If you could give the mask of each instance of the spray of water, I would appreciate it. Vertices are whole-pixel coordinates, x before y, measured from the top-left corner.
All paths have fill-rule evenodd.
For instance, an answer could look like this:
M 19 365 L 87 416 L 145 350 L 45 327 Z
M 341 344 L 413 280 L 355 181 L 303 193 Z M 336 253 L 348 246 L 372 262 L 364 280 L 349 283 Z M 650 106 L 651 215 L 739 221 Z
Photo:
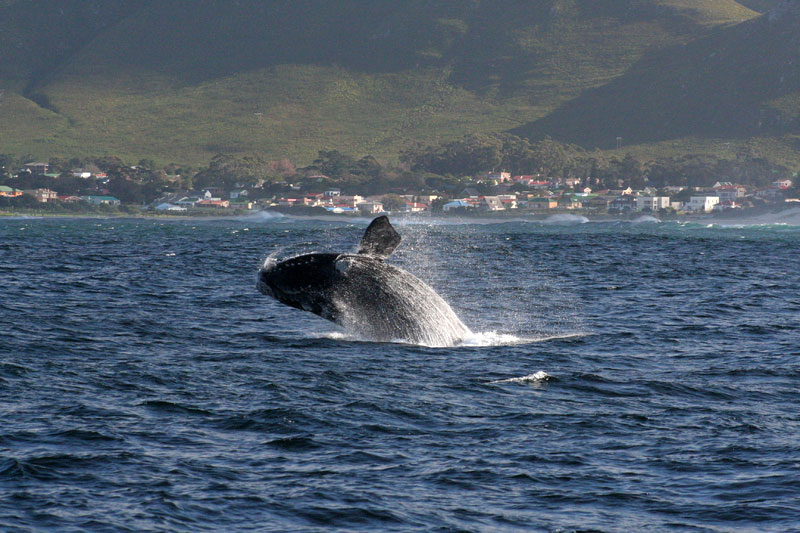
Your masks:
M 632 224 L 653 223 L 661 223 L 661 220 L 651 215 L 643 215 L 631 221 Z
M 572 336 L 582 331 L 575 306 L 578 299 L 569 296 L 562 280 L 541 269 L 527 247 L 528 231 L 510 234 L 501 239 L 485 239 L 486 232 L 475 233 L 471 223 L 442 226 L 401 220 L 392 221 L 403 237 L 403 243 L 386 263 L 400 267 L 413 275 L 384 278 L 375 286 L 343 291 L 337 295 L 336 305 L 343 310 L 344 339 L 408 343 L 434 347 L 477 347 L 533 343 Z M 322 221 L 308 233 L 314 242 L 294 244 L 291 251 L 300 246 L 305 254 L 312 245 L 316 250 L 353 249 L 368 220 L 348 221 L 344 233 L 340 224 L 330 225 Z M 264 262 L 264 266 L 275 265 L 280 252 L 274 251 Z M 581 222 L 570 217 L 572 223 Z M 385 324 L 376 328 L 375 323 Z
M 543 222 L 543 224 L 558 224 L 562 225 L 581 224 L 589 223 L 589 219 L 586 217 L 581 215 L 565 214 L 558 214 L 547 217 Z
M 437 347 L 452 346 L 458 344 L 471 333 L 448 304 L 433 289 L 416 277 L 404 271 L 378 261 L 356 258 L 339 260 L 351 263 L 347 267 L 347 280 L 336 287 L 335 304 L 341 315 L 339 321 L 347 330 L 355 332 L 366 338 L 381 341 L 398 341 Z
M 489 383 L 492 384 L 519 383 L 526 384 L 532 384 L 537 385 L 547 381 L 552 377 L 544 371 L 541 370 L 531 374 L 523 376 L 493 381 Z

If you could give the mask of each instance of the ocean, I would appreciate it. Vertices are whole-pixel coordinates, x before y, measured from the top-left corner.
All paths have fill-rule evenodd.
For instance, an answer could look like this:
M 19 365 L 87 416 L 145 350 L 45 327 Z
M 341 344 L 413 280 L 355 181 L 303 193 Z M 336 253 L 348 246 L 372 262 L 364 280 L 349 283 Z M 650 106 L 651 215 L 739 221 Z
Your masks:
M 369 342 L 315 316 L 282 305 L 255 290 L 255 276 L 263 261 L 315 251 L 353 252 L 369 219 L 305 219 L 264 214 L 232 219 L 109 219 L 3 218 L 0 228 L 0 531 L 800 531 L 800 226 L 772 221 L 730 222 L 591 221 L 574 215 L 540 221 L 414 218 L 392 220 L 404 241 L 389 261 L 434 286 L 473 333 L 461 345 L 441 347 Z

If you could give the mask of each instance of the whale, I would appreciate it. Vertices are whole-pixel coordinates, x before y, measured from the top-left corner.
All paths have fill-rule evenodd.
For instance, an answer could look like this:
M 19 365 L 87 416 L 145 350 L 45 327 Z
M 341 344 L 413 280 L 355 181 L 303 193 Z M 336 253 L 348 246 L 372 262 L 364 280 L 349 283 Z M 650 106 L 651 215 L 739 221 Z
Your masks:
M 401 237 L 391 224 L 387 216 L 380 216 L 372 221 L 363 235 L 357 253 L 315 253 L 296 256 L 279 262 L 267 260 L 257 274 L 257 290 L 290 307 L 315 314 L 338 325 L 364 339 L 383 342 L 404 342 L 429 346 L 451 346 L 461 343 L 470 332 L 445 300 L 423 281 L 406 271 L 385 261 L 401 243 Z

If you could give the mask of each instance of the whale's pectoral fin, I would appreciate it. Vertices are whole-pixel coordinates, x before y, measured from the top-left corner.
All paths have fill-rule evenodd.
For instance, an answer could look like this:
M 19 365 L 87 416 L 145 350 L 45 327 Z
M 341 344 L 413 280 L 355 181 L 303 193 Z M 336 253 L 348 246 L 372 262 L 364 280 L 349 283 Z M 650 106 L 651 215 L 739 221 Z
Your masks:
M 373 220 L 367 229 L 361 241 L 358 253 L 377 257 L 382 259 L 388 257 L 397 247 L 401 241 L 401 237 L 390 223 L 387 216 L 382 216 Z

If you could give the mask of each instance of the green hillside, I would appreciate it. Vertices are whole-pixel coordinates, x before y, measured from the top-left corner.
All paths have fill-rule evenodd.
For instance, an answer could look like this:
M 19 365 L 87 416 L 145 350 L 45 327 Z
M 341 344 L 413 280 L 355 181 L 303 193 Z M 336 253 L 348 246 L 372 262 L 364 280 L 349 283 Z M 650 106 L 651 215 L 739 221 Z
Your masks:
M 300 163 L 309 162 L 320 148 L 393 159 L 410 142 L 440 142 L 473 132 L 522 131 L 538 136 L 550 117 L 562 116 L 571 105 L 626 80 L 656 58 L 724 36 L 759 14 L 732 0 L 541 0 L 537 1 L 359 0 L 230 1 L 220 0 L 4 0 L 0 6 L 0 153 L 29 154 L 37 157 L 115 154 L 133 160 L 146 157 L 161 161 L 205 165 L 215 154 L 258 152 L 269 158 L 289 157 Z M 586 128 L 580 121 L 571 121 L 569 128 L 553 127 L 553 133 L 572 139 Z M 641 135 L 641 144 L 658 148 L 673 137 Z M 789 93 L 776 95 L 772 107 L 791 109 L 794 103 Z M 685 134 L 708 135 L 689 122 Z M 587 146 L 604 144 L 594 138 L 582 140 Z M 771 137 L 773 130 L 756 132 Z M 651 101 L 645 93 L 642 106 Z
M 514 131 L 533 138 L 547 135 L 586 146 L 607 149 L 623 144 L 643 145 L 687 138 L 720 139 L 735 143 L 750 139 L 771 140 L 783 144 L 785 149 L 796 150 L 800 131 L 800 34 L 800 10 L 790 9 L 773 16 L 766 16 L 718 30 L 705 37 L 646 56 L 625 74 L 605 86 L 586 92 L 539 120 Z

